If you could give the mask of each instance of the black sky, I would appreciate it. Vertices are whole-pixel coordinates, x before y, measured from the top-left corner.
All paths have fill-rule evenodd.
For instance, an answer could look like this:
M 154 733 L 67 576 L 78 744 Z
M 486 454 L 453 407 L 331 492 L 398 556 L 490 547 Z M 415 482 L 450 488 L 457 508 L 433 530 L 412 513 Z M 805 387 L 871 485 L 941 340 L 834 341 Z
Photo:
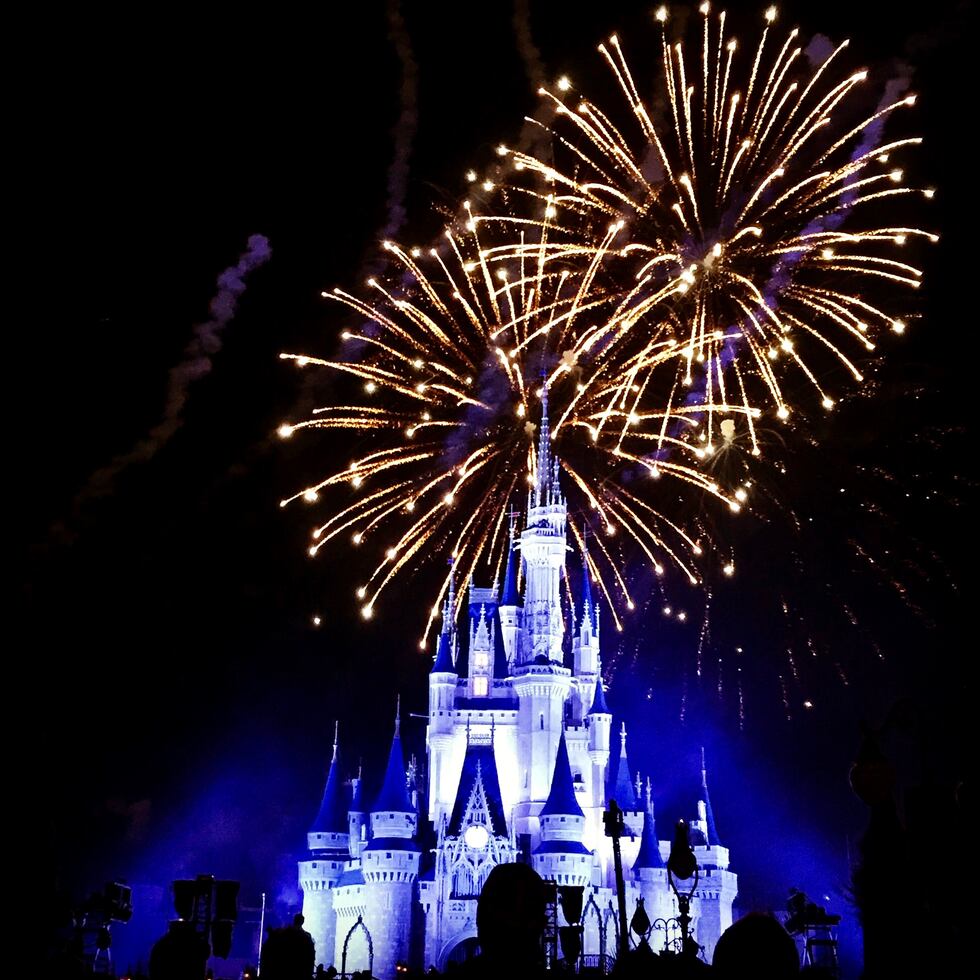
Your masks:
M 13 515 L 25 628 L 15 652 L 36 718 L 25 741 L 29 800 L 44 827 L 52 881 L 76 890 L 136 866 L 166 832 L 180 848 L 179 816 L 234 774 L 229 808 L 255 784 L 242 841 L 252 820 L 270 842 L 229 873 L 258 881 L 298 839 L 315 804 L 333 718 L 341 717 L 351 756 L 379 757 L 398 688 L 413 711 L 423 709 L 425 669 L 413 643 L 428 597 L 405 584 L 405 606 L 366 628 L 356 617 L 345 556 L 313 566 L 304 557 L 305 518 L 278 510 L 278 499 L 303 481 L 322 446 L 284 447 L 271 434 L 296 409 L 298 378 L 276 358 L 280 350 L 329 350 L 339 325 L 318 299 L 319 290 L 355 280 L 383 226 L 401 78 L 382 0 L 301 10 L 146 6 L 119 13 L 79 7 L 26 25 L 16 121 L 23 178 L 8 190 L 26 208 L 27 312 L 11 325 L 20 346 L 9 368 L 21 397 L 13 425 L 22 456 L 17 489 L 26 501 Z M 825 491 L 869 458 L 917 489 L 914 499 L 892 500 L 896 549 L 914 537 L 942 560 L 914 576 L 924 617 L 898 615 L 874 592 L 866 606 L 890 653 L 885 667 L 862 651 L 844 651 L 855 670 L 848 689 L 817 671 L 811 687 L 820 710 L 785 719 L 775 688 L 753 697 L 742 729 L 730 697 L 692 691 L 683 726 L 677 718 L 683 678 L 670 661 L 688 657 L 694 634 L 651 619 L 663 654 L 638 658 L 637 683 L 612 681 L 621 708 L 653 739 L 634 761 L 662 777 L 667 798 L 686 796 L 682 776 L 700 739 L 707 738 L 722 770 L 714 803 L 747 855 L 764 853 L 751 831 L 757 805 L 774 814 L 773 833 L 798 823 L 837 842 L 860 826 L 861 812 L 846 790 L 847 766 L 862 718 L 876 722 L 897 696 L 913 697 L 932 759 L 954 760 L 965 726 L 963 672 L 969 568 L 972 327 L 968 218 L 975 214 L 963 145 L 974 90 L 966 37 L 967 4 L 920 4 L 913 16 L 894 4 L 834 2 L 783 8 L 806 32 L 851 37 L 869 63 L 899 58 L 911 65 L 926 145 L 916 167 L 940 191 L 929 220 L 944 236 L 928 263 L 922 323 L 879 375 L 881 398 L 817 435 L 833 442 L 826 469 L 801 450 L 802 503 L 834 525 Z M 481 5 L 407 3 L 405 17 L 420 77 L 403 240 L 425 243 L 440 227 L 432 202 L 451 207 L 464 188 L 463 171 L 486 161 L 536 104 L 516 47 L 510 2 Z M 253 232 L 270 238 L 274 258 L 254 275 L 211 374 L 193 390 L 179 434 L 151 463 L 127 470 L 109 496 L 72 505 L 91 472 L 133 444 L 160 416 L 168 373 L 206 312 L 218 272 L 235 262 Z M 531 0 L 532 30 L 549 76 L 600 72 L 593 45 L 612 30 L 650 37 L 646 4 L 583 5 Z M 753 639 L 763 674 L 780 632 L 764 620 L 767 555 L 751 555 L 728 602 L 729 635 Z M 836 577 L 830 545 L 824 566 L 813 574 Z M 941 492 L 927 503 L 923 485 Z M 664 705 L 657 721 L 644 710 Z

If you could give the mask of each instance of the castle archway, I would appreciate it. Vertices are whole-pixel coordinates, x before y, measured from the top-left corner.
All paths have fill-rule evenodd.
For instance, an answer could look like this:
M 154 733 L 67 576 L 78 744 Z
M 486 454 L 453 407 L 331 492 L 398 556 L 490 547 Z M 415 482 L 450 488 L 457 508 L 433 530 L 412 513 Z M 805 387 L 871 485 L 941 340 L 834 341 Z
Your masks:
M 461 964 L 471 959 L 480 953 L 480 948 L 475 931 L 469 931 L 458 935 L 445 944 L 437 966 L 440 971 L 445 971 L 449 963 Z

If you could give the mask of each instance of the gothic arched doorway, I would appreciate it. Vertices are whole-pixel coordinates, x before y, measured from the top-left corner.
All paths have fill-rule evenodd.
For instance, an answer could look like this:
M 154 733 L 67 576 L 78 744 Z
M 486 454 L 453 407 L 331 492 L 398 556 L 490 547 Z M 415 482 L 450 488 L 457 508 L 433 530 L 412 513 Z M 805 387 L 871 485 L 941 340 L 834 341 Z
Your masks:
M 480 947 L 477 937 L 470 935 L 454 944 L 443 957 L 443 961 L 440 968 L 445 971 L 449 964 L 462 964 L 478 955 L 480 951 Z

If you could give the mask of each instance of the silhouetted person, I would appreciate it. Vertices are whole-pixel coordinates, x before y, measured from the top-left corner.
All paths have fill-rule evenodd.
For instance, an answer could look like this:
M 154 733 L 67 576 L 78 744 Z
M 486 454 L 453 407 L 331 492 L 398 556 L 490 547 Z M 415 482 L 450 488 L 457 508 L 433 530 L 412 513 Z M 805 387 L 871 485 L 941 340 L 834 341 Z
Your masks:
M 192 923 L 180 921 L 170 923 L 169 931 L 154 944 L 150 955 L 149 972 L 150 980 L 201 980 L 205 977 L 210 948 L 207 942 L 196 932 Z
M 751 978 L 755 980 L 789 980 L 799 975 L 800 969 L 799 953 L 796 944 L 790 935 L 776 919 L 769 915 L 751 913 L 738 920 L 721 935 L 714 951 L 713 966 L 720 980 L 727 978 Z
M 291 926 L 278 929 L 271 929 L 262 950 L 261 973 L 263 980 L 311 980 L 314 971 L 315 953 L 315 946 L 311 936 L 302 927 L 305 920 L 301 914 L 296 914 Z
M 505 976 L 525 978 L 544 974 L 543 963 L 542 937 L 546 922 L 546 890 L 542 879 L 528 864 L 498 864 L 490 872 L 479 897 L 476 918 L 480 955 L 462 965 L 459 971 L 460 976 L 490 977 Z

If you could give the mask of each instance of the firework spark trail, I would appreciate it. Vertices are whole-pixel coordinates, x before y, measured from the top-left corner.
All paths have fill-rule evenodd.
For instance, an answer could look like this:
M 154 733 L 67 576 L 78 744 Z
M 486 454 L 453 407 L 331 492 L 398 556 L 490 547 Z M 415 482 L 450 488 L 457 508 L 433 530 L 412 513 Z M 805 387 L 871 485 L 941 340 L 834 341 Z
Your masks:
M 391 263 L 385 273 L 368 279 L 368 299 L 339 288 L 323 295 L 353 312 L 363 326 L 342 330 L 343 342 L 361 348 L 351 359 L 282 354 L 300 367 L 326 367 L 358 383 L 368 403 L 332 404 L 279 429 L 284 438 L 309 427 L 378 433 L 376 447 L 283 501 L 283 505 L 301 498 L 311 503 L 345 485 L 356 492 L 314 530 L 311 556 L 342 534 L 350 534 L 354 546 L 373 545 L 383 536 L 382 557 L 355 591 L 365 617 L 370 618 L 380 595 L 398 575 L 441 553 L 452 554 L 459 593 L 484 561 L 489 570 L 501 565 L 502 514 L 535 476 L 538 464 L 536 445 L 542 384 L 552 392 L 553 411 L 569 420 L 558 450 L 567 474 L 565 490 L 586 504 L 570 516 L 573 535 L 590 526 L 611 538 L 620 529 L 637 544 L 659 575 L 668 564 L 678 566 L 692 583 L 698 580 L 691 559 L 703 554 L 707 541 L 683 528 L 683 515 L 670 516 L 608 478 L 646 449 L 620 430 L 611 438 L 602 433 L 603 421 L 626 414 L 619 378 L 625 369 L 649 386 L 660 369 L 672 380 L 676 344 L 653 352 L 646 343 L 639 354 L 625 344 L 607 346 L 593 359 L 582 340 L 602 318 L 603 297 L 588 291 L 588 271 L 559 268 L 545 231 L 532 242 L 521 238 L 519 214 L 509 224 L 495 214 L 483 215 L 474 197 L 434 247 L 405 249 L 391 240 L 383 245 Z M 737 510 L 738 499 L 699 471 L 696 451 L 679 441 L 677 457 L 664 463 L 661 474 L 690 497 L 713 496 Z M 596 581 L 610 603 L 633 607 L 617 551 L 598 538 L 595 551 L 605 572 Z M 450 578 L 447 574 L 425 630 L 430 627 Z
M 367 297 L 339 289 L 326 295 L 354 311 L 359 323 L 343 333 L 348 352 L 328 360 L 284 353 L 299 366 L 318 365 L 348 375 L 375 404 L 336 404 L 279 430 L 286 437 L 305 427 L 359 429 L 374 449 L 285 500 L 316 499 L 347 483 L 357 493 L 315 530 L 312 554 L 343 531 L 358 545 L 383 537 L 382 558 L 356 591 L 366 618 L 393 579 L 443 551 L 454 555 L 461 590 L 480 565 L 501 566 L 500 516 L 537 468 L 538 372 L 552 398 L 552 437 L 578 507 L 570 525 L 577 540 L 588 526 L 598 541 L 590 563 L 609 604 L 633 608 L 620 540 L 628 540 L 659 575 L 670 564 L 698 583 L 697 560 L 712 537 L 700 516 L 701 500 L 713 496 L 738 512 L 752 483 L 742 477 L 724 486 L 705 470 L 713 455 L 736 444 L 740 419 L 757 456 L 768 416 L 789 422 L 799 388 L 815 390 L 824 409 L 835 407 L 827 388 L 841 365 L 859 382 L 863 375 L 850 348 L 871 352 L 882 330 L 903 331 L 906 323 L 853 292 L 853 281 L 918 286 L 919 269 L 891 257 L 891 247 L 931 235 L 890 214 L 888 225 L 876 225 L 867 202 L 931 193 L 908 187 L 888 157 L 919 143 L 915 137 L 881 144 L 886 119 L 914 99 L 888 87 L 871 115 L 857 115 L 867 71 L 841 68 L 843 43 L 807 68 L 795 30 L 780 39 L 774 7 L 766 12 L 763 34 L 743 64 L 723 14 L 713 30 L 704 4 L 700 59 L 689 63 L 682 43 L 668 40 L 666 9 L 660 12 L 665 113 L 647 108 L 617 36 L 599 48 L 629 107 L 625 122 L 573 92 L 568 78 L 557 79 L 555 94 L 541 89 L 545 110 L 526 120 L 517 148 L 500 145 L 494 165 L 467 174 L 471 192 L 440 243 L 425 251 L 385 242 L 390 266 L 368 280 Z M 679 496 L 663 489 L 631 491 L 624 484 L 637 478 L 667 478 L 680 493 L 682 507 L 667 513 L 664 502 Z M 731 548 L 724 549 L 724 574 L 734 573 Z
M 235 315 L 238 303 L 246 288 L 246 278 L 272 257 L 268 240 L 263 235 L 253 235 L 248 238 L 247 248 L 235 264 L 222 272 L 217 281 L 218 290 L 210 303 L 210 319 L 196 326 L 182 360 L 170 370 L 165 403 L 162 418 L 127 452 L 116 456 L 110 463 L 94 472 L 74 500 L 72 509 L 75 513 L 88 499 L 105 495 L 111 491 L 119 475 L 131 465 L 148 462 L 170 441 L 182 425 L 182 414 L 193 384 L 211 372 L 215 357 L 222 347 L 223 333 Z
M 542 91 L 555 119 L 540 124 L 551 136 L 552 155 L 513 151 L 514 171 L 534 174 L 539 182 L 528 184 L 519 172 L 507 180 L 511 192 L 552 200 L 568 251 L 577 246 L 599 258 L 597 225 L 616 222 L 623 230 L 618 243 L 602 243 L 600 282 L 610 289 L 617 279 L 629 313 L 607 329 L 608 337 L 657 316 L 673 321 L 674 334 L 687 345 L 686 406 L 704 404 L 710 453 L 713 415 L 731 410 L 715 403 L 729 369 L 735 365 L 747 423 L 770 401 L 783 421 L 791 415 L 782 363 L 799 371 L 815 389 L 825 410 L 835 405 L 822 383 L 827 351 L 859 381 L 862 376 L 833 332 L 843 330 L 868 351 L 876 346 L 864 334 L 904 330 L 904 322 L 840 289 L 835 280 L 849 272 L 917 287 L 920 270 L 877 253 L 876 247 L 933 235 L 914 228 L 867 227 L 838 231 L 862 204 L 890 196 L 932 193 L 904 186 L 900 169 L 867 173 L 918 138 L 881 145 L 884 124 L 896 109 L 915 103 L 902 78 L 888 84 L 874 112 L 853 128 L 842 108 L 868 77 L 860 70 L 833 83 L 834 62 L 847 43 L 826 54 L 807 80 L 794 29 L 782 44 L 767 44 L 777 12 L 768 9 L 762 41 L 756 46 L 745 96 L 734 88 L 738 74 L 734 40 L 725 43 L 725 19 L 719 16 L 715 57 L 705 4 L 700 78 L 688 70 L 682 43 L 670 44 L 663 32 L 663 76 L 670 109 L 666 131 L 660 133 L 642 99 L 617 36 L 599 48 L 621 89 L 642 137 L 638 144 L 590 101 Z M 635 255 L 644 263 L 636 277 L 649 273 L 639 288 L 629 284 L 633 261 L 618 270 L 617 261 Z M 653 154 L 665 177 L 652 184 L 641 163 Z M 699 106 L 710 119 L 691 121 Z M 699 82 L 704 89 L 701 99 L 691 95 Z M 666 25 L 666 7 L 656 17 Z M 816 58 L 820 44 L 807 51 Z

